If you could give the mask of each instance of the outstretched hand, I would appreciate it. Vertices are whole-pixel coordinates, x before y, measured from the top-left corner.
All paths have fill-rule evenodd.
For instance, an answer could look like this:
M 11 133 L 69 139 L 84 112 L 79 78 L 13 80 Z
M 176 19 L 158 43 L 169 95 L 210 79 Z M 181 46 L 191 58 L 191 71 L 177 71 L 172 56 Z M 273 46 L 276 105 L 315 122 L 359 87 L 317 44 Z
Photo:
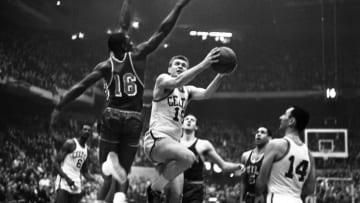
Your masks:
M 240 164 L 239 167 L 239 169 L 234 172 L 235 177 L 236 176 L 240 176 L 246 172 L 246 168 L 244 164 Z
M 216 47 L 212 49 L 207 55 L 204 59 L 203 62 L 208 63 L 208 65 L 209 65 L 219 62 L 220 52 L 220 48 Z
M 67 183 L 70 187 L 70 189 L 74 191 L 77 190 L 77 186 L 75 185 L 74 181 L 69 178 L 66 178 Z

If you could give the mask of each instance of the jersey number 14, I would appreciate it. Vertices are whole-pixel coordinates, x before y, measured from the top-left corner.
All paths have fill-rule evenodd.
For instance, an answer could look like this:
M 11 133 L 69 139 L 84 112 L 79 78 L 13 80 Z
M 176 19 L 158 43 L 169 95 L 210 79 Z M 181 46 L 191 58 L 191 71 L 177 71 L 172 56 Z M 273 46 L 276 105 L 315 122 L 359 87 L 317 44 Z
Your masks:
M 298 180 L 302 182 L 305 180 L 305 177 L 307 173 L 307 170 L 309 163 L 307 160 L 303 160 L 297 164 L 296 169 L 295 167 L 295 172 L 299 177 L 299 179 Z M 285 177 L 290 178 L 292 179 L 294 175 L 294 165 L 295 157 L 290 155 L 289 160 L 290 163 L 288 171 L 285 173 Z

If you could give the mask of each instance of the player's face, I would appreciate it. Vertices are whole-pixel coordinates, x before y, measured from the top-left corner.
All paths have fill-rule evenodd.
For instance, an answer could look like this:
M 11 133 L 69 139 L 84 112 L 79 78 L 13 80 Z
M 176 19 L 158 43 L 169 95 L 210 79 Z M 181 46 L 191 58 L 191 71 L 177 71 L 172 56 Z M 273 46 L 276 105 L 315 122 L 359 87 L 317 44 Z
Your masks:
M 189 65 L 185 60 L 179 59 L 174 59 L 170 67 L 169 68 L 169 72 L 171 76 L 175 77 L 177 76 L 188 69 L 188 65 Z
M 284 129 L 290 126 L 291 113 L 293 109 L 293 107 L 289 108 L 288 108 L 283 115 L 280 116 L 280 129 Z
M 255 143 L 256 145 L 265 143 L 266 141 L 267 143 L 268 136 L 268 132 L 267 128 L 263 127 L 259 127 L 256 132 L 255 135 Z
M 133 47 L 133 43 L 130 38 L 129 35 L 126 34 L 125 37 L 124 41 L 122 45 L 122 50 L 123 48 L 124 52 L 127 52 L 132 51 Z
M 197 126 L 196 124 L 197 120 L 194 116 L 190 115 L 189 115 L 185 117 L 183 123 L 183 129 L 188 130 L 196 130 Z
M 81 131 L 81 135 L 84 139 L 88 139 L 92 133 L 92 130 L 90 125 L 84 125 Z

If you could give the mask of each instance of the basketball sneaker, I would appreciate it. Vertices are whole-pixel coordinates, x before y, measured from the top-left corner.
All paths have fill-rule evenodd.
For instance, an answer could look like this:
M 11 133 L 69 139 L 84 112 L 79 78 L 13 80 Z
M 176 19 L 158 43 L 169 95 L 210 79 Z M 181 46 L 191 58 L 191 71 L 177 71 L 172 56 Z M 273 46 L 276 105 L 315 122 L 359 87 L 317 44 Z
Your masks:
M 103 174 L 107 176 L 112 175 L 112 177 L 122 184 L 126 182 L 127 180 L 127 175 L 123 167 L 120 165 L 119 160 L 117 154 L 113 152 L 109 152 L 106 160 L 102 165 L 102 170 Z
M 127 203 L 126 197 L 124 193 L 122 192 L 119 192 L 115 193 L 113 201 L 113 203 Z

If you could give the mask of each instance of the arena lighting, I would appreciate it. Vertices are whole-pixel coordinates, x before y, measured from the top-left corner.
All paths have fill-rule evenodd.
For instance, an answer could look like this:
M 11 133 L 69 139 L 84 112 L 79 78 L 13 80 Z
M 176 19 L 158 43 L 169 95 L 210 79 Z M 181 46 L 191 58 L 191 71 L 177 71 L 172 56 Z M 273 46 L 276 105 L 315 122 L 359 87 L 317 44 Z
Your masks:
M 77 35 L 75 34 L 73 34 L 71 38 L 72 40 L 76 40 L 77 39 Z
M 212 37 L 232 37 L 232 33 L 222 32 L 211 32 L 208 34 Z
M 60 6 L 61 5 L 61 1 L 58 0 L 56 3 L 57 6 Z
M 206 161 L 204 162 L 205 168 L 207 171 L 211 170 L 211 163 Z
M 169 47 L 169 44 L 167 43 L 166 42 L 163 46 L 165 49 Z
M 337 95 L 336 89 L 334 88 L 327 88 L 326 91 L 326 98 L 329 99 L 335 99 Z
M 83 39 L 84 37 L 84 33 L 80 32 L 78 34 L 79 39 Z
M 132 22 L 132 27 L 135 29 L 139 29 L 140 25 L 140 22 L 137 20 L 136 20 Z
M 202 40 L 206 40 L 209 36 L 210 37 L 214 38 L 215 41 L 219 41 L 223 43 L 229 43 L 231 38 L 232 38 L 233 34 L 229 32 L 214 32 L 196 31 L 190 31 L 189 34 L 191 36 L 200 36 Z
M 84 33 L 80 32 L 79 33 L 78 35 L 80 39 L 83 39 L 84 37 Z
M 190 33 L 190 36 L 196 36 L 197 34 L 197 32 L 195 31 L 190 31 L 189 35 Z
M 216 164 L 214 164 L 213 167 L 214 172 L 217 173 L 221 173 L 222 171 L 222 169 Z
M 229 177 L 230 175 L 230 178 L 232 178 L 234 177 L 234 173 L 230 173 Z
M 111 29 L 107 29 L 106 32 L 108 34 L 112 34 L 112 30 Z

